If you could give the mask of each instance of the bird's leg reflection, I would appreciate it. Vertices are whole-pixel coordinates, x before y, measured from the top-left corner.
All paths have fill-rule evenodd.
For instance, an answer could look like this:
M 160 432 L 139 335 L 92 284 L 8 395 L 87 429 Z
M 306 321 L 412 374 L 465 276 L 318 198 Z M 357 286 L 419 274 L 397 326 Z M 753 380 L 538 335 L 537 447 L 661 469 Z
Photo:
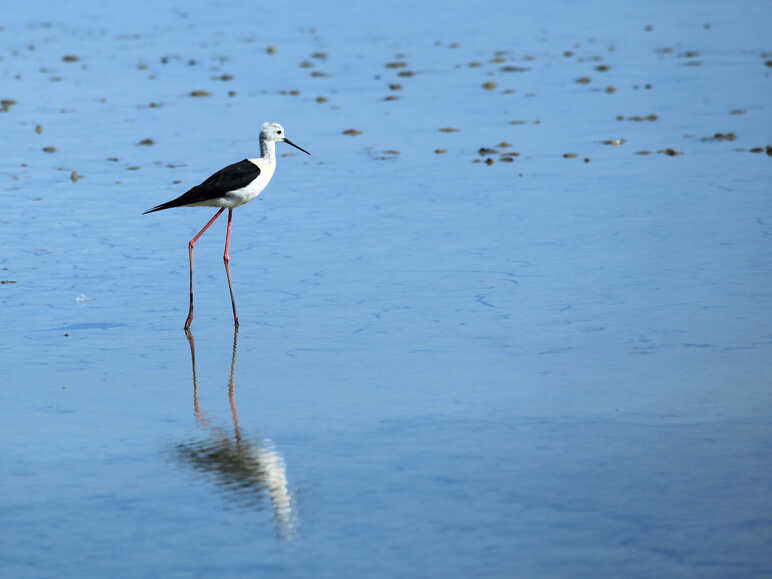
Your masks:
M 195 343 L 193 335 L 189 329 L 185 329 L 186 336 L 189 344 L 191 355 L 192 372 L 193 380 L 194 413 L 197 423 L 201 426 L 205 421 L 201 414 L 198 399 L 198 387 L 196 367 L 195 347 Z
M 235 365 L 237 352 L 238 332 L 237 326 L 234 330 L 232 354 L 228 384 L 228 392 L 234 431 L 232 439 L 224 429 L 216 427 L 203 417 L 198 400 L 198 382 L 195 351 L 195 340 L 189 329 L 186 333 L 190 349 L 193 379 L 194 415 L 199 428 L 208 430 L 206 438 L 177 445 L 177 455 L 181 462 L 200 472 L 211 475 L 221 487 L 227 489 L 237 502 L 261 509 L 266 493 L 270 499 L 276 533 L 281 538 L 291 538 L 295 536 L 296 518 L 292 496 L 289 491 L 284 460 L 269 439 L 262 439 L 248 436 L 240 428 L 235 399 Z

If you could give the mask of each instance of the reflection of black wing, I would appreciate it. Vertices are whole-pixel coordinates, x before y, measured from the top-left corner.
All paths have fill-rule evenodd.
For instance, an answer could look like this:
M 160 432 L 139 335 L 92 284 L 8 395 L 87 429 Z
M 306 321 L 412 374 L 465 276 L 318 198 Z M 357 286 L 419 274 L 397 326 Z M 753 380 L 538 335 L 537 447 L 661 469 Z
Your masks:
M 202 183 L 192 188 L 177 198 L 154 207 L 143 213 L 148 213 L 160 210 L 203 202 L 221 197 L 227 193 L 245 187 L 260 175 L 259 167 L 247 159 L 230 165 L 213 174 Z

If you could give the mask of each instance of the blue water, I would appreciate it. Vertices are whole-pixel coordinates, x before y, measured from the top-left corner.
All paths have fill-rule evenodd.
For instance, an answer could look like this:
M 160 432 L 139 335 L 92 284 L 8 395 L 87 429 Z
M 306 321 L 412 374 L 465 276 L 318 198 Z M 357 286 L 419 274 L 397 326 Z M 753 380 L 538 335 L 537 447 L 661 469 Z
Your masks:
M 770 62 L 767 3 L 679 3 L 433 3 L 245 5 L 226 1 L 202 5 L 30 2 L 13 7 L 0 26 L 0 99 L 14 99 L 0 114 L 2 130 L 0 244 L 0 484 L 0 577 L 760 577 L 772 574 L 772 371 L 772 248 Z M 230 256 L 241 327 L 235 338 L 223 265 L 224 218 L 196 244 L 196 312 L 192 347 L 182 330 L 187 310 L 187 242 L 214 213 L 203 207 L 141 215 L 143 210 L 176 196 L 228 163 L 256 155 L 259 126 L 277 120 L 311 158 L 282 145 L 277 174 L 261 198 L 234 212 Z

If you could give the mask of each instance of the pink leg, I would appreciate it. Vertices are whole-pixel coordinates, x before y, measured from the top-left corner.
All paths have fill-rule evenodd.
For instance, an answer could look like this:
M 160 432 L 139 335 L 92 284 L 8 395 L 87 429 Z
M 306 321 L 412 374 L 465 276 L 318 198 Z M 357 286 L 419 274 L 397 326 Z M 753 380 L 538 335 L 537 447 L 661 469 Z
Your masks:
M 241 442 L 238 418 L 235 401 L 234 388 L 234 376 L 237 346 L 238 326 L 236 325 L 234 329 L 234 337 L 232 358 L 231 369 L 229 379 L 229 398 L 234 426 L 235 437 L 237 442 Z
M 227 230 L 224 255 L 223 257 L 226 270 L 229 287 L 233 313 L 234 323 L 235 327 L 238 328 L 239 324 L 235 303 L 234 294 L 232 286 L 231 275 L 229 265 L 230 258 L 229 257 L 229 241 L 231 230 L 232 212 L 232 208 L 229 208 Z
M 189 329 L 193 319 L 193 253 L 194 245 L 201 236 L 212 224 L 220 215 L 225 209 L 221 208 L 188 244 L 189 250 L 190 272 L 190 302 L 189 313 L 184 327 L 186 331 Z

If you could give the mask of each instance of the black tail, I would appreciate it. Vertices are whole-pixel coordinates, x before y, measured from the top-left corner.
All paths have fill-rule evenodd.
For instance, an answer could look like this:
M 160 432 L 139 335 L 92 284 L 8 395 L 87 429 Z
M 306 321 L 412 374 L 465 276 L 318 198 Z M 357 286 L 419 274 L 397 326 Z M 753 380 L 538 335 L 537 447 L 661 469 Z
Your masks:
M 146 214 L 170 208 L 171 207 L 168 203 L 168 202 L 156 206 L 148 210 L 143 212 L 143 214 Z
M 153 212 L 186 205 L 187 203 L 180 199 L 182 198 L 179 198 L 163 203 L 149 209 L 142 214 L 152 213 Z

